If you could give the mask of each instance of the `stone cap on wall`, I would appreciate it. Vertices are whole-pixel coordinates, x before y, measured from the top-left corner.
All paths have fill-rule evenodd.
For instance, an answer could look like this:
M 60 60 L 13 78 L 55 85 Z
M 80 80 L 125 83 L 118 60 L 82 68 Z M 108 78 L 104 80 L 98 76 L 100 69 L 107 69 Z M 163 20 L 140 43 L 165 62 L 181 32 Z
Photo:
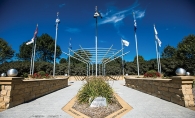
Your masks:
M 25 78 L 21 77 L 0 77 L 0 84 L 3 84 L 1 85 L 6 84 L 12 84 L 12 82 L 23 82 L 21 81 Z
M 126 79 L 131 79 L 138 80 L 142 80 L 155 81 L 160 81 L 167 82 L 172 80 L 173 79 L 168 79 L 154 78 L 140 78 L 132 77 L 134 78 L 130 77 L 123 77 Z
M 10 85 L 10 84 L 18 82 L 16 83 L 20 82 L 24 81 L 23 82 L 38 81 L 48 81 L 57 80 L 68 79 L 69 77 L 60 78 L 50 79 L 29 79 L 27 80 L 22 77 L 0 77 L 0 85 Z
M 68 79 L 70 77 L 63 77 L 65 78 L 61 78 L 49 79 L 26 79 L 22 80 L 25 82 L 26 81 L 48 81 L 57 80 Z
M 195 77 L 193 76 L 174 76 L 169 78 L 173 79 L 186 80 L 195 80 Z
M 174 77 L 169 77 L 174 81 L 181 81 L 182 84 L 190 84 L 191 83 L 192 85 L 193 81 L 194 79 L 195 81 L 195 77 L 193 76 L 172 76 Z

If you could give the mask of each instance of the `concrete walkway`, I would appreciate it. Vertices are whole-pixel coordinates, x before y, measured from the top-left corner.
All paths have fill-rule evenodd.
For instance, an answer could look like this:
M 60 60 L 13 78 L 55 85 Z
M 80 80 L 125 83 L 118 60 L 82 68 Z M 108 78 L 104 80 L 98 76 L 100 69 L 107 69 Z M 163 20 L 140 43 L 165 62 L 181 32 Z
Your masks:
M 120 80 L 121 81 L 110 81 L 110 84 L 119 95 L 124 100 L 131 106 L 133 107 L 133 110 L 132 110 L 123 116 L 123 118 L 195 118 L 195 111 L 193 111 L 184 107 L 178 105 L 152 96 L 138 91 L 124 86 L 124 81 Z M 75 96 L 77 92 L 84 82 L 79 81 L 75 81 L 74 83 L 69 82 L 69 84 L 73 84 L 72 85 L 66 88 L 57 91 L 52 93 L 36 99 L 30 102 L 19 105 L 4 111 L 0 112 L 0 118 L 72 118 L 70 115 L 63 111 L 61 109 Z

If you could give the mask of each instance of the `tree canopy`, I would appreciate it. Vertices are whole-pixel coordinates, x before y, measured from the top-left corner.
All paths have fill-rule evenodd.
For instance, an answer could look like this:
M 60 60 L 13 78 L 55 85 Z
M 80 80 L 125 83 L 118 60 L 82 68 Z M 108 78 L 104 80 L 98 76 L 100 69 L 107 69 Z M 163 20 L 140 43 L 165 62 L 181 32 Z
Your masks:
M 53 62 L 54 58 L 54 51 L 55 45 L 55 41 L 52 37 L 47 34 L 43 34 L 39 37 L 37 37 L 36 42 L 36 54 L 35 59 L 38 61 Z M 34 44 L 28 45 L 27 46 L 25 41 L 21 46 L 20 44 L 20 51 L 17 55 L 18 58 L 22 60 L 29 60 L 31 59 L 32 51 L 32 45 Z M 60 56 L 62 52 L 61 53 L 61 49 L 59 45 L 57 45 L 56 48 L 56 58 L 59 59 L 60 59 Z
M 12 50 L 11 46 L 9 46 L 7 42 L 1 38 L 0 39 L 0 64 L 4 63 L 6 60 L 11 59 L 14 55 L 14 50 Z

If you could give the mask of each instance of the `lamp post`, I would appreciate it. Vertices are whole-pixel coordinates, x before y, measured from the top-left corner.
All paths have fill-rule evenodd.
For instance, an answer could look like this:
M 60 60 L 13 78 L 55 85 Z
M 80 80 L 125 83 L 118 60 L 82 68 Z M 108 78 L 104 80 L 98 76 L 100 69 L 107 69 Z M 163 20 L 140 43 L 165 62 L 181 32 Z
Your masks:
M 97 21 L 98 17 L 101 17 L 102 18 L 101 14 L 97 11 L 97 5 L 95 8 L 95 12 L 94 17 L 96 20 L 96 32 L 95 41 L 96 55 L 96 78 L 97 76 L 97 60 L 98 62 L 97 57 L 97 36 L 98 32 L 97 25 Z
M 54 61 L 53 74 L 53 78 L 55 75 L 55 67 L 56 59 L 55 61 L 56 57 L 56 49 L 57 37 L 58 25 L 60 22 L 60 20 L 58 16 L 59 14 L 59 12 L 57 12 L 56 25 L 56 31 L 55 40 L 55 44 L 54 57 Z

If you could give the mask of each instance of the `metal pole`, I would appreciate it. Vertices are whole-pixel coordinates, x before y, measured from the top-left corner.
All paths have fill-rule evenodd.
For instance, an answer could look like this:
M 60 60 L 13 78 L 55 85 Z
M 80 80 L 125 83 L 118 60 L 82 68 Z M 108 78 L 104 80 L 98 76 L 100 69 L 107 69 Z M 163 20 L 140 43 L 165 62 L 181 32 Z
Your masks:
M 95 42 L 96 50 L 96 78 L 97 76 L 97 17 L 96 20 L 96 38 Z
M 93 75 L 93 62 L 92 64 L 92 77 Z
M 159 73 L 159 65 L 158 52 L 157 41 L 155 41 L 156 47 L 156 51 L 157 59 L 158 71 Z
M 159 62 L 158 60 L 159 64 L 159 73 L 161 73 L 161 66 L 160 59 L 160 55 L 159 46 L 158 49 L 158 54 Z
M 99 65 L 99 77 L 100 75 L 100 63 Z
M 123 55 L 122 58 L 122 73 L 124 77 L 124 68 L 123 59 Z M 121 39 L 122 49 L 122 56 L 123 54 L 123 48 L 124 50 L 122 41 Z
M 90 75 L 90 62 L 89 64 L 89 77 Z
M 36 37 L 34 40 L 35 45 L 34 43 L 34 54 L 33 59 L 32 72 L 32 76 L 34 72 L 34 66 L 35 56 L 36 44 Z
M 103 71 L 104 63 L 102 63 L 102 77 L 104 74 L 104 69 Z
M 58 19 L 59 12 L 57 12 L 56 26 L 56 31 L 55 40 L 55 44 L 54 57 L 54 61 L 53 74 L 53 78 L 55 75 L 55 70 L 56 56 L 56 50 L 57 36 L 58 24 L 60 21 L 59 17 Z
M 106 76 L 106 71 L 105 73 L 106 68 L 106 64 L 104 64 L 104 76 Z
M 139 78 L 139 67 L 138 54 L 138 50 L 137 41 L 136 30 L 136 26 L 135 13 L 133 12 L 134 21 L 135 25 L 134 23 L 135 32 L 134 30 L 135 34 L 135 37 L 136 49 L 137 60 L 137 64 L 138 76 Z
M 32 70 L 33 58 L 33 51 L 34 47 L 34 43 L 33 41 L 32 49 L 31 62 L 30 71 L 30 75 L 33 75 Z
M 70 56 L 69 56 L 69 60 L 68 67 L 68 76 L 70 76 Z M 70 55 L 70 48 L 69 50 L 69 55 Z
M 137 63 L 138 75 L 139 77 L 139 66 L 138 55 L 137 42 L 137 37 L 135 32 L 135 36 L 136 46 L 136 51 L 137 59 Z
M 87 77 L 88 75 L 88 63 L 87 65 Z

